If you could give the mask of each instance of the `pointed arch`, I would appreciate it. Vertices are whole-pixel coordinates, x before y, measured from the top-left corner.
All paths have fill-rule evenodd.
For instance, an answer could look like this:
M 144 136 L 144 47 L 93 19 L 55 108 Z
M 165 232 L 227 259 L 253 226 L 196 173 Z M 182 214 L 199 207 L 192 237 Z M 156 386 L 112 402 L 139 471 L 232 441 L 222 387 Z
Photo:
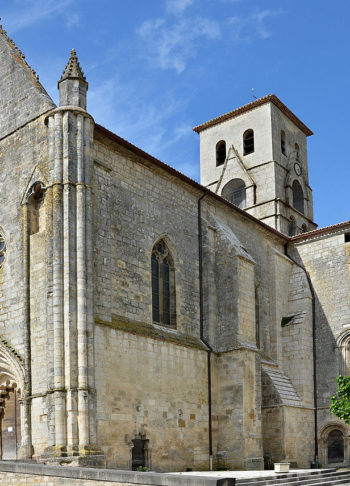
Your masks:
M 174 327 L 176 326 L 176 296 L 174 259 L 164 238 L 160 238 L 153 247 L 151 257 L 151 274 L 152 296 L 152 319 L 154 323 Z

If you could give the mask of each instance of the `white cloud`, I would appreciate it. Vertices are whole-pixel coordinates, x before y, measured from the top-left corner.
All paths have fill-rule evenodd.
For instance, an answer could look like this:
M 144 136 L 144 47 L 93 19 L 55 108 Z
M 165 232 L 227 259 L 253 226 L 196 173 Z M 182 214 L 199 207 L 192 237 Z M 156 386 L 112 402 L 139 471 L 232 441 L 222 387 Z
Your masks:
M 157 157 L 168 160 L 167 150 L 186 135 L 184 126 L 180 124 L 173 126 L 174 120 L 185 110 L 187 103 L 185 99 L 177 100 L 169 94 L 160 93 L 158 97 L 150 97 L 147 88 L 140 90 L 140 84 L 130 82 L 126 83 L 116 76 L 107 80 L 94 89 L 89 90 L 88 109 L 95 119 L 96 123 L 102 122 L 109 129 Z M 188 122 L 186 129 L 187 133 L 191 135 L 191 126 Z
M 195 57 L 198 47 L 200 38 L 215 40 L 221 38 L 221 30 L 218 22 L 204 18 L 183 18 L 172 24 L 163 19 L 151 19 L 144 22 L 137 31 L 138 34 L 145 44 L 147 51 L 147 56 L 149 60 L 162 69 L 175 69 L 179 74 L 185 70 L 188 60 Z
M 194 0 L 167 0 L 166 3 L 166 8 L 167 12 L 174 14 L 181 14 L 189 7 L 194 3 Z
M 264 21 L 269 17 L 272 17 L 280 15 L 283 11 L 262 10 L 264 11 L 259 11 L 253 14 L 251 18 L 254 23 L 255 21 L 256 32 L 259 38 L 264 39 L 271 37 L 272 33 L 266 26 Z
M 26 0 L 28 1 L 15 2 L 15 4 L 11 5 L 11 9 L 7 15 L 6 11 L 6 7 L 2 10 L 4 26 L 11 34 L 24 28 L 32 25 L 39 21 L 57 14 L 62 11 L 71 4 L 75 0 L 59 0 L 61 1 L 53 0 Z
M 80 23 L 80 18 L 78 14 L 77 13 L 73 13 L 66 16 L 66 20 L 65 24 L 68 29 L 73 29 L 79 27 Z
M 274 17 L 283 14 L 283 11 L 279 10 L 274 11 L 272 10 L 255 11 L 253 14 L 247 17 L 239 17 L 235 16 L 228 19 L 228 24 L 230 25 L 231 39 L 237 42 L 252 41 L 255 39 L 268 39 L 272 34 L 271 30 L 267 28 L 265 20 L 270 17 Z

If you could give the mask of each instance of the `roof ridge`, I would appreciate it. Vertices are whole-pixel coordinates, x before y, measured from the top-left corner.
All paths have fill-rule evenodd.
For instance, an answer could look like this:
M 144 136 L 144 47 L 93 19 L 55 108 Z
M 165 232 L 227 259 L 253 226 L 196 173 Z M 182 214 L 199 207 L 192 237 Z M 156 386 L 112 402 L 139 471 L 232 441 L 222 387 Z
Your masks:
M 1 24 L 0 25 L 0 34 L 4 37 L 13 53 L 30 72 L 35 81 L 38 82 L 39 80 L 39 76 L 34 69 L 32 69 L 30 65 L 26 62 L 25 56 L 18 46 L 15 43 L 12 38 L 9 37 L 6 30 L 5 30 Z M 1 17 L 0 20 L 1 22 Z
M 262 97 L 242 106 L 228 112 L 224 114 L 209 120 L 201 124 L 194 127 L 193 130 L 198 133 L 205 129 L 244 113 L 260 106 L 268 102 L 272 102 L 276 106 L 302 131 L 308 136 L 313 135 L 313 133 L 291 110 L 274 94 L 269 94 Z

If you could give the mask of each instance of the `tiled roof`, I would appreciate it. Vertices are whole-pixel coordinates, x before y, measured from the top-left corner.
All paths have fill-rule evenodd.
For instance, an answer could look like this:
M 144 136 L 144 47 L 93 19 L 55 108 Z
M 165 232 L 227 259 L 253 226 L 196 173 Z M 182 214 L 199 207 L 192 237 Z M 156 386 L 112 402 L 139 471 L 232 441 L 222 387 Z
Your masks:
M 346 228 L 350 228 L 350 221 L 347 221 L 343 222 L 317 229 L 312 231 L 303 233 L 292 237 L 290 237 L 290 241 L 292 242 L 304 240 L 320 235 L 327 233 L 335 232 Z
M 136 155 L 146 160 L 151 164 L 157 166 L 190 185 L 201 192 L 207 194 L 211 197 L 219 201 L 239 213 L 246 218 L 256 223 L 271 233 L 286 241 L 290 241 L 289 237 L 263 222 L 239 207 L 229 202 L 229 201 L 185 175 L 139 148 L 131 143 L 105 128 L 99 124 L 95 124 L 95 132 L 96 132 L 106 137 L 134 153 Z
M 203 130 L 227 120 L 233 118 L 258 107 L 264 104 L 271 102 L 276 106 L 307 136 L 313 135 L 313 132 L 281 101 L 274 94 L 270 94 L 263 97 L 236 109 L 213 119 L 203 123 L 193 128 L 195 132 L 199 133 Z

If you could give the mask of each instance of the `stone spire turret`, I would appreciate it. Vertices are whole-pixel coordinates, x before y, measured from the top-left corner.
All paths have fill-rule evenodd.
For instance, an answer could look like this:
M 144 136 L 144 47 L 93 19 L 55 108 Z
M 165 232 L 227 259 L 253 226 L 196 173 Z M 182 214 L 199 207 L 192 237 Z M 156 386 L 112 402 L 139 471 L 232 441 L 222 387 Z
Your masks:
M 85 77 L 78 60 L 75 49 L 72 49 L 70 57 L 65 69 L 58 83 L 58 86 L 60 94 L 60 106 L 77 106 L 86 109 L 86 93 L 88 89 L 88 84 Z

